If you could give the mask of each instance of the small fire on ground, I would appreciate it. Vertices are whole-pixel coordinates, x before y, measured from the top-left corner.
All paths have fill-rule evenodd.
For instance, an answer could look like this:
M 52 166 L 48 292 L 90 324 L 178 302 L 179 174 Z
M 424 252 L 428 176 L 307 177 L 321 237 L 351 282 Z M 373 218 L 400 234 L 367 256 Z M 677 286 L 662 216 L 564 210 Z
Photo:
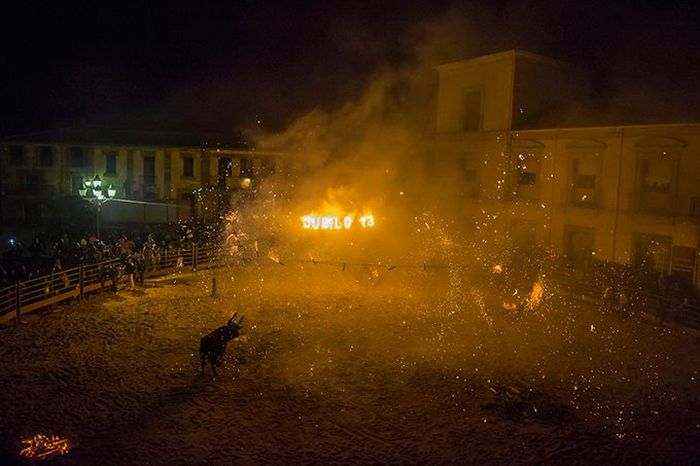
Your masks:
M 70 450 L 71 446 L 69 441 L 54 435 L 49 436 L 39 433 L 28 439 L 20 440 L 23 447 L 20 453 L 21 456 L 30 460 L 43 460 L 58 456 L 65 455 Z

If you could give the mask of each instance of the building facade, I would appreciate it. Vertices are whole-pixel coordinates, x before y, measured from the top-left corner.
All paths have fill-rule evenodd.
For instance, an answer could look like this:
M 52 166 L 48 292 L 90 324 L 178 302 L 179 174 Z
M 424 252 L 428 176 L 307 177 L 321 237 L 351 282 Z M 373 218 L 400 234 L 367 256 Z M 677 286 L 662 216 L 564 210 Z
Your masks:
M 594 259 L 633 265 L 660 273 L 680 275 L 698 287 L 698 253 L 700 234 L 700 124 L 617 125 L 613 126 L 547 127 L 538 123 L 549 109 L 559 108 L 584 90 L 576 70 L 543 57 L 514 51 L 438 66 L 440 78 L 434 151 L 437 159 L 457 173 L 461 196 L 459 210 L 465 221 L 477 224 L 484 215 L 490 215 L 496 231 L 509 235 L 515 242 L 549 244 L 574 264 Z
M 123 229 L 147 225 L 173 223 L 179 220 L 202 219 L 208 214 L 202 203 L 202 192 L 224 187 L 228 193 L 254 190 L 261 179 L 275 172 L 280 160 L 278 153 L 194 145 L 94 143 L 62 141 L 54 143 L 50 136 L 28 139 L 16 138 L 0 142 L 0 216 L 3 228 L 26 229 L 56 221 L 69 221 L 59 207 L 73 201 L 80 202 L 79 191 L 87 181 L 99 177 L 103 185 L 116 189 L 116 201 L 103 204 L 101 215 L 103 224 L 117 226 Z

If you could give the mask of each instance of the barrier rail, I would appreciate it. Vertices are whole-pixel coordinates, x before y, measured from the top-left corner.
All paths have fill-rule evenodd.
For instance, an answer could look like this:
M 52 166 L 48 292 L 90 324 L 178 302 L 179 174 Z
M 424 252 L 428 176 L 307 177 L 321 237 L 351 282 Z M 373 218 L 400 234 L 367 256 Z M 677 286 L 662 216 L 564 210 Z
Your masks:
M 65 301 L 82 298 L 84 295 L 112 287 L 116 282 L 129 280 L 124 270 L 124 266 L 119 259 L 111 259 L 100 263 L 86 264 L 15 283 L 0 290 L 0 325 L 15 318 L 20 319 L 25 313 L 52 306 Z M 145 275 L 156 275 L 187 267 L 195 269 L 201 265 L 211 265 L 221 252 L 219 247 L 199 248 L 195 246 L 189 248 L 157 252 L 145 259 Z
M 0 290 L 0 324 L 15 318 L 19 319 L 23 314 L 73 299 L 78 299 L 89 293 L 100 291 L 114 285 L 114 281 L 129 279 L 121 270 L 115 274 L 115 269 L 124 268 L 118 259 L 112 259 L 100 263 L 86 264 L 17 283 Z M 185 267 L 196 269 L 202 265 L 211 265 L 223 257 L 221 248 L 214 247 L 202 248 L 193 246 L 176 250 L 157 251 L 144 255 L 145 275 L 160 275 Z M 641 291 L 629 296 L 631 307 L 637 311 L 653 315 L 663 312 L 667 320 L 676 322 L 700 330 L 700 306 L 675 302 L 670 298 Z M 572 298 L 592 303 L 601 304 L 604 290 L 610 283 L 601 277 L 595 278 L 581 270 L 561 268 L 553 270 L 549 275 L 559 290 Z M 444 268 L 448 266 L 419 264 L 401 266 L 427 269 L 431 268 Z M 323 261 L 300 261 L 323 265 Z M 368 267 L 381 264 L 361 264 Z M 225 261 L 218 264 L 223 265 Z
M 630 306 L 638 313 L 643 313 L 656 317 L 663 313 L 665 321 L 677 323 L 700 330 L 700 306 L 680 302 L 669 297 L 640 290 L 631 293 L 628 297 Z M 580 271 L 557 269 L 551 275 L 560 290 L 566 293 L 572 298 L 602 305 L 602 298 L 605 288 L 611 284 L 601 279 L 597 280 Z

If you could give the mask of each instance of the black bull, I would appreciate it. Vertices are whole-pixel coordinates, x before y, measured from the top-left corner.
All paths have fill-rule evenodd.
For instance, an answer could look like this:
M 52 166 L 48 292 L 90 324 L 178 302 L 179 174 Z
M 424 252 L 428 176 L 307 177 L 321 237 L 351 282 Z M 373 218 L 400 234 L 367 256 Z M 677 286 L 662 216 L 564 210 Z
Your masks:
M 243 315 L 238 322 L 235 322 L 236 313 L 235 312 L 226 325 L 219 328 L 204 336 L 200 340 L 200 353 L 202 372 L 204 372 L 206 361 L 209 360 L 214 373 L 216 376 L 216 367 L 222 365 L 222 358 L 226 349 L 228 342 L 238 337 L 243 319 Z

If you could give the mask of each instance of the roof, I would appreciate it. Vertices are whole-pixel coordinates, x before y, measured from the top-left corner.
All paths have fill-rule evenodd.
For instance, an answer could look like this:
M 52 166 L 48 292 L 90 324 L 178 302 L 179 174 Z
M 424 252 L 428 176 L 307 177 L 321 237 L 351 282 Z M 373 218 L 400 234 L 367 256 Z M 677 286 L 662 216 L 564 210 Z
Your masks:
M 68 144 L 93 145 L 145 146 L 172 147 L 190 147 L 230 149 L 253 149 L 241 134 L 233 132 L 229 134 L 214 133 L 132 130 L 118 129 L 101 126 L 73 126 L 69 127 L 3 137 L 0 142 Z
M 552 58 L 527 51 L 515 49 L 463 59 L 458 61 L 441 64 L 434 68 L 440 71 L 461 67 L 465 65 L 469 65 L 492 62 L 507 59 L 520 59 L 532 62 L 547 64 L 552 66 L 567 67 L 573 67 L 575 66 L 565 61 L 557 60 Z

